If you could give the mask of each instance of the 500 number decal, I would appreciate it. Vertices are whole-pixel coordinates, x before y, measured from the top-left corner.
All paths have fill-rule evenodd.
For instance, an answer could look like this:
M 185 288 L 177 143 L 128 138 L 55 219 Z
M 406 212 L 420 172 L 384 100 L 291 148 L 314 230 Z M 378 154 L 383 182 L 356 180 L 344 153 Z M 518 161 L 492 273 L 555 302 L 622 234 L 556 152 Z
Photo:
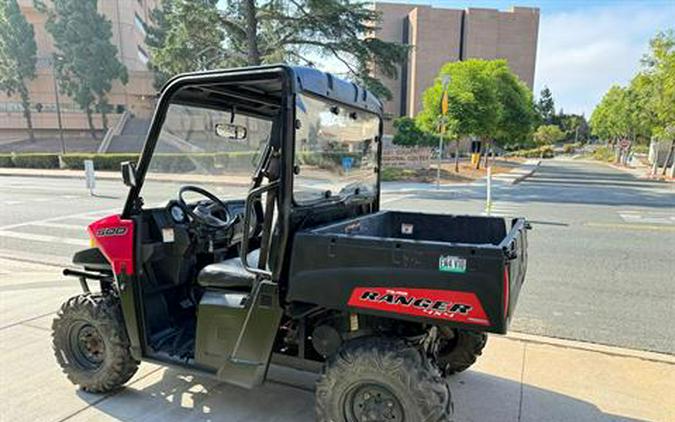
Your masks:
M 96 230 L 95 235 L 97 237 L 124 236 L 128 231 L 129 230 L 125 227 L 112 227 L 110 228 L 103 228 Z

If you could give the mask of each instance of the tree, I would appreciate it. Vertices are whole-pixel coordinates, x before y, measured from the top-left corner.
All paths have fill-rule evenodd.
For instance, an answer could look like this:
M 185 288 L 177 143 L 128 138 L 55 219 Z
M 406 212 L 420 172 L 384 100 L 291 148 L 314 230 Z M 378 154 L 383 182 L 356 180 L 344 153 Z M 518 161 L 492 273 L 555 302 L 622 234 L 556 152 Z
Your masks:
M 154 85 L 158 90 L 171 77 L 180 73 L 203 70 L 221 66 L 227 63 L 234 63 L 235 56 L 228 53 L 222 46 L 225 35 L 220 25 L 220 13 L 217 7 L 218 0 L 183 1 L 179 0 L 163 0 L 158 8 L 154 9 L 150 15 L 150 23 L 147 32 L 146 41 L 150 55 L 149 68 L 154 71 L 155 78 Z
M 543 125 L 538 127 L 536 131 L 534 132 L 533 137 L 536 143 L 543 147 L 543 146 L 550 145 L 563 139 L 565 135 L 563 131 L 556 125 Z M 544 152 L 542 148 L 541 155 L 543 159 Z
M 393 123 L 394 127 L 397 131 L 393 138 L 393 142 L 395 145 L 408 146 L 435 146 L 438 142 L 438 138 L 430 133 L 422 130 L 413 118 L 412 118 L 406 116 L 395 119 Z
M 501 110 L 496 132 L 494 138 L 496 143 L 502 147 L 517 143 L 522 142 L 531 136 L 535 118 L 531 92 L 527 87 L 509 68 L 505 60 L 494 60 L 488 63 L 488 67 L 496 83 L 497 89 L 497 98 Z
M 484 140 L 491 138 L 496 132 L 500 116 L 500 106 L 497 96 L 497 86 L 494 79 L 488 70 L 484 60 L 471 59 L 466 61 L 446 63 L 441 69 L 433 85 L 426 90 L 423 95 L 423 110 L 417 115 L 417 120 L 421 128 L 428 131 L 438 133 L 441 123 L 445 124 L 447 137 L 455 140 L 457 151 L 459 140 L 470 136 L 474 136 Z M 448 114 L 442 119 L 440 107 L 442 95 L 444 77 L 449 77 L 448 92 Z
M 553 98 L 552 93 L 548 87 L 544 86 L 540 93 L 538 101 L 535 107 L 543 124 L 549 125 L 554 123 L 555 115 L 555 106 Z
M 34 140 L 34 135 L 27 81 L 36 78 L 36 58 L 37 48 L 34 36 L 34 27 L 26 21 L 19 8 L 17 0 L 5 0 L 0 5 L 0 89 L 10 96 L 17 93 L 21 100 L 24 115 L 30 139 Z
M 103 128 L 107 129 L 107 114 L 112 109 L 107 99 L 107 94 L 111 89 L 113 80 L 119 80 L 125 85 L 128 80 L 127 70 L 117 57 L 117 49 L 110 41 L 112 34 L 112 26 L 108 19 L 97 11 L 97 0 L 53 0 L 51 9 L 40 3 L 39 8 L 48 15 L 46 29 L 52 36 L 57 52 L 54 56 L 54 64 L 61 91 L 72 98 L 87 115 L 88 124 L 93 137 L 96 138 L 95 129 L 92 116 L 95 111 L 101 113 Z
M 642 73 L 652 85 L 651 90 L 653 101 L 648 106 L 653 114 L 653 132 L 659 137 L 668 137 L 675 123 L 675 33 L 672 29 L 665 32 L 659 32 L 650 42 L 650 50 L 643 60 L 644 69 Z
M 563 131 L 565 135 L 564 140 L 572 140 L 576 141 L 588 139 L 589 126 L 584 115 L 568 114 L 560 113 L 557 118 L 558 125 Z
M 205 64 L 194 59 L 195 53 L 209 53 L 212 62 L 225 66 L 255 65 L 282 62 L 314 66 L 315 59 L 332 58 L 343 64 L 348 77 L 363 84 L 376 94 L 388 99 L 392 95 L 374 75 L 379 74 L 393 78 L 397 76 L 397 69 L 407 55 L 408 47 L 399 43 L 386 42 L 372 36 L 381 15 L 365 3 L 346 0 L 307 0 L 227 1 L 203 0 L 191 2 L 173 0 L 165 3 L 173 4 L 177 18 L 172 19 L 173 13 L 166 15 L 165 38 L 157 37 L 159 43 L 153 46 L 153 53 L 161 57 L 153 59 L 153 69 L 168 74 L 176 73 L 169 63 L 186 61 L 190 71 L 198 69 Z M 204 32 L 201 48 L 193 48 L 190 55 L 185 56 L 181 48 L 190 38 L 200 31 Z M 198 21 L 212 22 L 216 9 L 219 15 L 218 25 L 206 26 Z M 195 21 L 180 23 L 188 8 Z M 225 34 L 222 43 L 216 41 L 218 30 Z M 217 10 L 219 4 L 223 10 Z
M 610 141 L 615 141 L 622 137 L 628 136 L 630 129 L 628 101 L 627 89 L 614 84 L 610 89 L 603 97 L 600 103 L 594 110 L 591 117 L 591 121 L 592 133 L 602 139 Z

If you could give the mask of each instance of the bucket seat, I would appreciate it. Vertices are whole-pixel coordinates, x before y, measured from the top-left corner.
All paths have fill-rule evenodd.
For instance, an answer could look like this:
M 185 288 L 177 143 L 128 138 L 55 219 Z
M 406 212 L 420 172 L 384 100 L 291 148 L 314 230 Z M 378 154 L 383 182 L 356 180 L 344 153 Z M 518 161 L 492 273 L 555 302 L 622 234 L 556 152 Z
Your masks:
M 205 266 L 199 273 L 197 279 L 197 283 L 201 286 L 207 288 L 213 288 L 243 290 L 250 290 L 255 279 L 255 275 L 246 270 L 243 265 L 241 258 L 238 256 L 223 261 Z M 260 250 L 256 249 L 247 255 L 248 266 L 254 267 L 258 267 L 259 254 Z

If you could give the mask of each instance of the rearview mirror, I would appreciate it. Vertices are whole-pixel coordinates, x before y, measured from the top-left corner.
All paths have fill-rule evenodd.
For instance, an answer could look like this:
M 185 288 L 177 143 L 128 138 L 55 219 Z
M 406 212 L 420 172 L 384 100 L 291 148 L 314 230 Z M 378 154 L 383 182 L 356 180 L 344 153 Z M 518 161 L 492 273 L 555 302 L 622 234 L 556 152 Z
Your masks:
M 240 140 L 245 140 L 247 136 L 247 129 L 245 126 L 228 123 L 220 123 L 215 125 L 215 131 L 217 136 L 229 139 Z
M 136 168 L 134 163 L 129 161 L 121 162 L 121 171 L 124 185 L 131 187 L 136 187 Z

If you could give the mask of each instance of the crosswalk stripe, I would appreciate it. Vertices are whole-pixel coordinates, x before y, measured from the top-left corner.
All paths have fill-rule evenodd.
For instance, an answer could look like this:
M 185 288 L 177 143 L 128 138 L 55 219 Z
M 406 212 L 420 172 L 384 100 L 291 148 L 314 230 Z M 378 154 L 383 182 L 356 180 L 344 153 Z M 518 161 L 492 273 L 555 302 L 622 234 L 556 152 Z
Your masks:
M 119 208 L 113 208 L 115 209 L 103 210 L 99 210 L 88 212 L 61 216 L 38 220 L 34 221 L 30 221 L 2 226 L 0 226 L 0 231 L 10 230 L 19 227 L 23 227 L 32 225 L 36 223 L 40 223 L 66 220 L 73 219 L 78 219 L 81 217 L 91 222 L 102 217 L 96 217 L 96 215 L 104 213 L 111 213 L 116 211 L 119 212 Z
M 0 237 L 8 237 L 22 240 L 37 241 L 41 242 L 65 244 L 81 246 L 88 246 L 90 241 L 83 239 L 65 238 L 56 236 L 36 234 L 30 233 L 16 232 L 4 230 L 0 230 Z
M 74 230 L 78 230 L 82 231 L 86 230 L 87 226 L 86 224 L 81 225 L 73 224 L 64 224 L 48 222 L 36 222 L 38 223 L 33 223 L 32 226 L 36 226 L 45 227 L 65 229 Z

